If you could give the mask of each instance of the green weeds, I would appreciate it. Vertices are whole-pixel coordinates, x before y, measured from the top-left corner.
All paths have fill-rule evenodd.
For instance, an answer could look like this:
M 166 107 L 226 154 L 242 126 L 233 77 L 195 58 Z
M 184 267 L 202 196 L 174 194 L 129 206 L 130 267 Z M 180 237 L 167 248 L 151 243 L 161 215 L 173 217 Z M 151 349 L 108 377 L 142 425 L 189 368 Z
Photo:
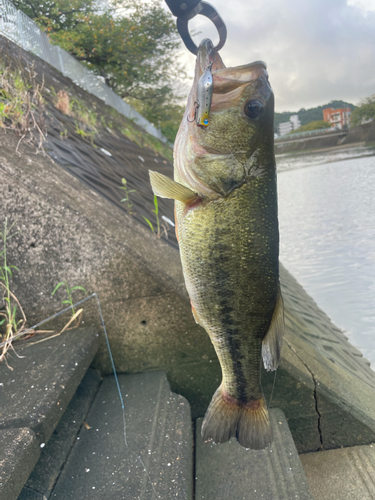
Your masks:
M 82 127 L 80 123 L 76 121 L 75 124 L 75 132 L 83 138 L 88 138 L 93 145 L 94 138 L 96 133 L 96 130 L 92 130 Z
M 65 286 L 66 293 L 68 298 L 61 301 L 62 306 L 67 305 L 72 307 L 72 316 L 68 324 L 75 320 L 76 326 L 79 326 L 83 309 L 81 309 L 76 312 L 74 308 L 73 303 L 72 292 L 76 290 L 80 290 L 87 294 L 87 292 L 84 287 L 80 286 L 75 286 L 70 288 L 67 281 L 64 281 L 57 284 L 51 295 L 53 296 L 56 292 L 61 286 Z
M 14 222 L 8 229 L 7 219 L 5 219 L 3 231 L 0 232 L 0 237 L 2 244 L 2 249 L 0 256 L 2 263 L 0 266 L 0 285 L 3 290 L 3 306 L 0 305 L 0 325 L 2 332 L 0 335 L 2 342 L 8 342 L 1 348 L 0 355 L 0 361 L 4 360 L 7 352 L 11 345 L 12 338 L 24 329 L 26 322 L 26 317 L 18 300 L 10 289 L 10 281 L 13 276 L 13 270 L 19 270 L 14 266 L 7 263 L 7 241 L 14 236 L 17 232 L 11 232 L 15 224 Z M 23 319 L 16 320 L 21 315 Z
M 71 114 L 81 122 L 88 126 L 96 131 L 97 123 L 97 115 L 95 112 L 88 108 L 86 104 L 82 101 L 76 98 L 71 98 L 70 103 Z
M 67 91 L 61 89 L 57 94 L 54 88 L 52 89 L 52 93 L 54 100 L 54 106 L 64 114 L 76 118 L 75 125 L 75 132 L 83 138 L 88 138 L 93 145 L 94 138 L 97 132 L 97 114 L 88 108 L 84 102 L 76 98 L 71 98 Z M 59 133 L 63 140 L 67 137 L 67 131 L 65 130 Z
M 62 131 L 60 131 L 60 136 L 62 140 L 67 139 L 68 135 L 68 132 L 66 128 Z
M 136 191 L 131 189 L 129 190 L 127 186 L 127 182 L 125 178 L 122 178 L 122 184 L 124 185 L 119 188 L 125 191 L 125 196 L 121 201 L 121 203 L 126 202 L 127 204 L 127 209 L 130 215 L 131 214 L 132 214 L 131 210 L 130 210 L 133 205 L 130 203 L 129 194 Z
M 154 209 L 151 211 L 155 214 L 156 222 L 156 231 L 154 227 L 154 226 L 149 219 L 148 219 L 144 216 L 142 216 L 146 222 L 149 226 L 154 235 L 159 239 L 165 234 L 165 235 L 168 240 L 168 227 L 166 227 L 164 223 L 160 223 L 159 212 L 158 202 L 157 197 L 158 196 L 154 195 Z M 161 233 L 161 226 L 163 230 Z
M 42 95 L 44 84 L 44 80 L 41 85 L 36 83 L 35 79 L 37 75 L 32 67 L 27 68 L 28 74 L 20 70 L 13 70 L 0 62 L 0 128 L 14 131 L 20 138 L 16 148 L 17 153 L 22 140 L 36 146 L 38 151 L 44 151 L 43 144 L 45 140 L 46 131 L 45 120 L 45 107 Z

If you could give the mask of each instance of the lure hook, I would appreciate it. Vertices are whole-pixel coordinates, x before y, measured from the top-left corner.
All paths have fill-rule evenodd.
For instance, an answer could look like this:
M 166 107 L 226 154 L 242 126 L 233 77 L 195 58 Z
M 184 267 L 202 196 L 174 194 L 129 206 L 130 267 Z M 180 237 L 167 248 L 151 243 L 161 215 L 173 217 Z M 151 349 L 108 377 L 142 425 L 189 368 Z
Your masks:
M 194 116 L 192 120 L 189 120 L 189 118 L 187 115 L 187 121 L 190 123 L 194 123 L 192 122 L 196 121 L 197 111 L 199 107 L 199 101 L 196 99 L 194 102 L 194 108 L 195 108 L 194 112 Z

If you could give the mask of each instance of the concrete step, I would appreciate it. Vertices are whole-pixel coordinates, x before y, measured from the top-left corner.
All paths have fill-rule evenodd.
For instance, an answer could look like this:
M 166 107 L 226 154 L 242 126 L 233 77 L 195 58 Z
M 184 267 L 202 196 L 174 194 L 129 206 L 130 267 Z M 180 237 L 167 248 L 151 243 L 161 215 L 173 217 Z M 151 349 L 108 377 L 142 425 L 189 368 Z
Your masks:
M 196 489 L 195 498 L 201 500 L 227 500 L 232 498 L 236 500 L 312 500 L 306 477 L 290 432 L 284 413 L 278 409 L 271 409 L 270 418 L 274 436 L 274 440 L 271 446 L 264 450 L 247 450 L 240 446 L 233 437 L 228 443 L 220 444 L 215 444 L 211 442 L 203 442 L 200 434 L 202 419 L 198 419 L 196 429 Z
M 0 499 L 5 500 L 12 500 L 17 498 L 27 478 L 34 467 L 42 450 L 54 431 L 98 349 L 99 339 L 96 329 L 89 327 L 69 331 L 56 338 L 32 345 L 27 342 L 16 346 L 18 355 L 23 357 L 9 356 L 8 362 L 12 370 L 3 362 L 0 366 L 0 432 L 20 433 L 21 444 L 14 451 L 14 459 L 12 463 L 0 461 L 0 475 L 3 479 L 0 489 Z M 8 491 L 5 486 L 10 480 L 13 485 Z M 2 447 L 1 454 L 6 449 Z
M 375 444 L 310 453 L 299 455 L 306 474 L 314 500 L 375 500 Z
M 19 492 L 26 480 L 34 463 L 36 462 L 40 453 L 40 449 L 34 433 L 28 428 L 18 428 L 16 429 L 4 429 L 0 430 L 0 496 L 1 500 L 9 500 L 17 498 Z
M 119 375 L 119 382 L 124 399 L 126 432 L 124 432 L 124 421 L 114 376 L 109 376 L 104 378 L 97 395 L 86 418 L 87 426 L 82 428 L 65 466 L 50 497 L 57 500 L 86 499 L 144 500 L 161 498 L 166 499 L 182 499 L 191 500 L 193 476 L 192 471 L 192 438 L 190 408 L 188 402 L 181 396 L 171 393 L 169 385 L 164 372 L 149 372 L 135 375 Z
M 62 469 L 77 438 L 79 432 L 85 421 L 88 412 L 99 388 L 101 382 L 101 378 L 99 372 L 89 369 L 79 386 L 76 393 L 72 399 L 59 423 L 47 444 L 43 449 L 39 459 L 34 469 L 30 475 L 18 499 L 19 500 L 41 500 L 49 498 Z

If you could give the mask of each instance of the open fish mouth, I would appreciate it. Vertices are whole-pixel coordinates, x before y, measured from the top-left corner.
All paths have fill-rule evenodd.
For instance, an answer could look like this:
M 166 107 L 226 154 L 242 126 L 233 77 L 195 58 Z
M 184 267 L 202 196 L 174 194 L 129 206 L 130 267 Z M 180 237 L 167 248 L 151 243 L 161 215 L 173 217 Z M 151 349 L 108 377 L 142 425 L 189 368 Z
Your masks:
M 197 83 L 199 79 L 209 66 L 212 72 L 226 68 L 226 67 L 219 54 L 215 49 L 211 40 L 209 39 L 204 39 L 201 43 L 199 47 L 196 61 L 195 76 L 193 87 Z
M 249 64 L 236 67 L 226 67 L 222 59 L 219 54 L 215 49 L 210 39 L 204 39 L 201 43 L 198 49 L 194 79 L 192 89 L 189 98 L 188 112 L 191 122 L 195 113 L 195 109 L 199 101 L 198 96 L 198 84 L 203 74 L 209 69 L 212 75 L 213 91 L 211 101 L 211 111 L 213 112 L 222 110 L 227 108 L 237 101 L 237 97 L 241 95 L 242 90 L 251 82 L 256 80 L 263 75 L 268 79 L 267 66 L 263 61 L 256 61 Z

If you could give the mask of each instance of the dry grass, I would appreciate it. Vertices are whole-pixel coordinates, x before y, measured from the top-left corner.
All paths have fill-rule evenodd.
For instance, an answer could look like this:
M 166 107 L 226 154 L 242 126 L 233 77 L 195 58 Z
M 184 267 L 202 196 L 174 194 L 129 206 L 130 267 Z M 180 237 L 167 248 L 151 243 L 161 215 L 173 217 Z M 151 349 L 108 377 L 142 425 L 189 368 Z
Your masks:
M 70 98 L 68 93 L 64 90 L 60 90 L 57 94 L 56 103 L 55 102 L 55 107 L 64 114 L 69 115 L 71 114 L 70 103 Z

